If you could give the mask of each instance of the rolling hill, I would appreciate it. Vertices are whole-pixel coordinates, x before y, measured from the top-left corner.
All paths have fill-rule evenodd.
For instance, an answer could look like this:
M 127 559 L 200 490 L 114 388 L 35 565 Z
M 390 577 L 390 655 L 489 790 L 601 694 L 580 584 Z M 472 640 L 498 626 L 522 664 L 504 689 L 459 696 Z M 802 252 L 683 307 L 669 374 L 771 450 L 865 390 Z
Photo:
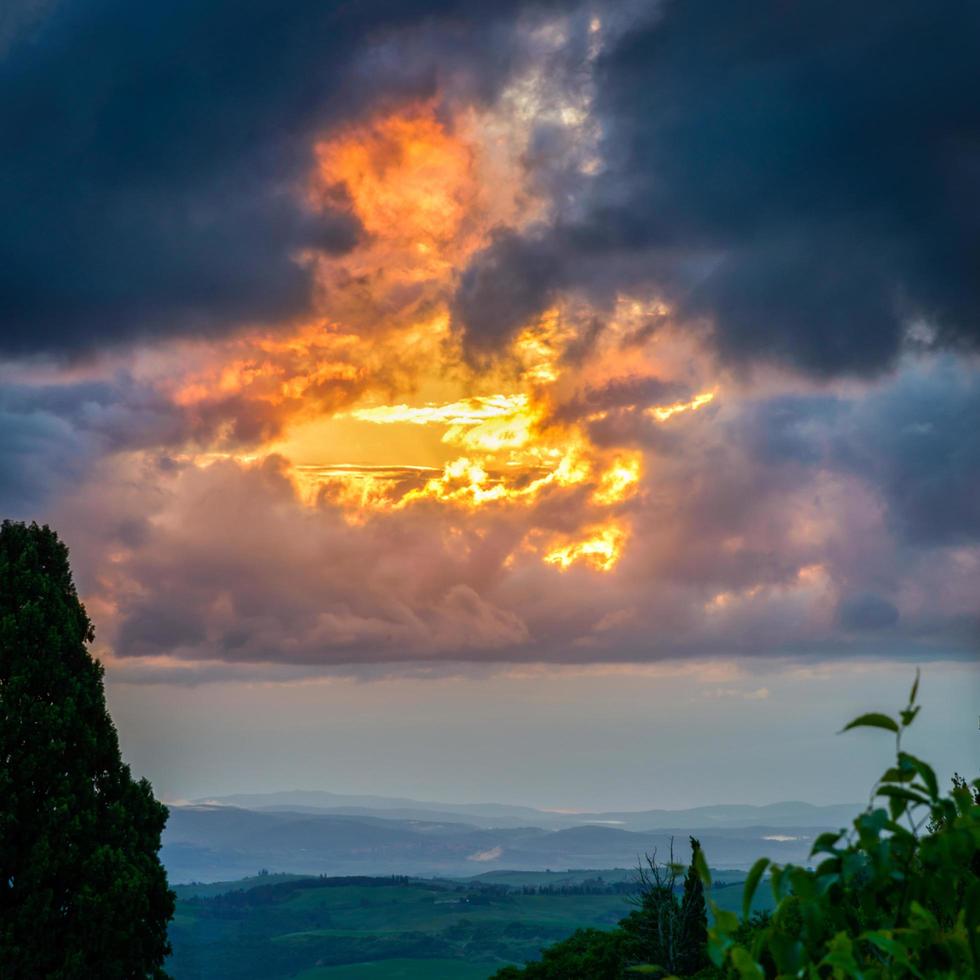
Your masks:
M 762 825 L 737 828 L 687 825 L 642 832 L 604 824 L 584 824 L 556 829 L 537 826 L 486 827 L 459 821 L 410 819 L 327 812 L 246 809 L 212 805 L 172 807 L 161 854 L 172 882 L 207 881 L 242 877 L 262 869 L 303 874 L 393 874 L 466 876 L 490 869 L 531 870 L 635 866 L 645 853 L 667 854 L 673 836 L 678 860 L 687 859 L 687 834 L 698 835 L 714 867 L 747 868 L 763 853 L 780 861 L 806 862 L 812 838 L 829 824 L 792 828 Z
M 197 805 L 212 804 L 260 811 L 325 812 L 355 816 L 382 816 L 395 819 L 463 822 L 484 827 L 536 827 L 558 829 L 586 824 L 605 824 L 638 831 L 688 828 L 738 829 L 752 827 L 787 828 L 838 827 L 849 823 L 861 808 L 861 804 L 836 804 L 820 806 L 800 801 L 786 801 L 762 805 L 734 804 L 709 805 L 685 809 L 650 809 L 634 811 L 563 812 L 497 803 L 458 804 L 369 795 L 348 795 L 316 790 L 295 790 L 281 792 L 236 794 L 196 800 Z

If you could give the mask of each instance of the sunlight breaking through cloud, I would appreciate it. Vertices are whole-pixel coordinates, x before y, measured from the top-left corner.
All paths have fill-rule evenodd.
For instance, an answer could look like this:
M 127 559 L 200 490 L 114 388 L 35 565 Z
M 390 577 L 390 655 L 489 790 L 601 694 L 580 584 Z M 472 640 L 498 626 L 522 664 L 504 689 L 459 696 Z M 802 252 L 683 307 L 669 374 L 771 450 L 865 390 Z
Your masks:
M 321 663 L 450 657 L 642 659 L 731 651 L 966 649 L 976 640 L 976 462 L 968 420 L 977 414 L 976 366 L 929 324 L 895 334 L 891 298 L 916 284 L 878 282 L 864 257 L 889 258 L 854 212 L 853 242 L 818 220 L 805 241 L 784 242 L 797 174 L 779 174 L 763 208 L 750 187 L 738 191 L 661 104 L 633 104 L 636 70 L 647 93 L 658 69 L 669 83 L 688 57 L 660 65 L 623 59 L 625 37 L 678 40 L 627 10 L 522 11 L 506 31 L 513 58 L 483 61 L 478 51 L 438 24 L 380 35 L 351 57 L 363 100 L 299 116 L 287 140 L 252 149 L 251 113 L 240 152 L 247 180 L 226 157 L 230 211 L 208 191 L 187 210 L 222 227 L 215 246 L 172 259 L 188 308 L 166 302 L 145 323 L 123 302 L 126 324 L 102 307 L 71 325 L 70 352 L 107 316 L 120 340 L 63 363 L 32 358 L 1 365 L 13 508 L 50 494 L 50 516 L 72 535 L 106 642 L 123 659 L 167 655 L 176 661 Z M 173 257 L 144 243 L 125 282 L 150 276 L 149 297 L 167 294 L 153 271 Z M 679 86 L 678 98 L 710 129 L 698 87 Z M 195 276 L 200 268 L 221 274 L 219 304 Z M 738 87 L 710 92 L 740 119 Z M 196 554 L 207 579 L 189 584 L 181 570 Z M 843 282 L 840 294 L 812 295 L 813 283 Z M 744 206 L 759 236 L 728 220 Z M 828 159 L 814 158 L 814 179 L 827 176 Z M 267 138 L 281 120 L 255 117 Z M 156 593 L 171 596 L 173 613 L 157 609 Z M 111 229 L 132 218 L 109 207 Z M 923 288 L 918 300 L 929 309 L 938 292 Z M 261 303 L 266 274 L 279 292 Z

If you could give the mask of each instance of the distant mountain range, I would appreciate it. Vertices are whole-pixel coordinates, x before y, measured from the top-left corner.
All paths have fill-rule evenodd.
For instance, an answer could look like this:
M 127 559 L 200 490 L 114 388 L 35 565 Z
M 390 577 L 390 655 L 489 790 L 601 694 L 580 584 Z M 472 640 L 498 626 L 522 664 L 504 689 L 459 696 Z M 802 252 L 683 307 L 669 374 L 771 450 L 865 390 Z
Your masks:
M 585 812 L 568 813 L 495 803 L 471 804 L 452 804 L 391 797 L 337 794 L 318 790 L 297 790 L 271 793 L 239 794 L 196 800 L 195 804 L 215 804 L 253 810 L 328 813 L 356 816 L 381 816 L 397 819 L 471 823 L 476 826 L 497 828 L 531 826 L 554 830 L 586 824 L 598 824 L 639 831 L 684 828 L 743 828 L 764 826 L 770 828 L 833 827 L 846 825 L 862 809 L 860 804 L 838 804 L 821 806 L 795 801 L 758 805 L 722 804 L 675 810 L 655 809 L 635 811 Z
M 527 870 L 634 867 L 644 854 L 656 851 L 661 860 L 667 855 L 673 836 L 675 857 L 682 862 L 688 858 L 688 834 L 698 836 L 713 867 L 746 869 L 762 854 L 782 862 L 806 863 L 813 837 L 824 829 L 843 827 L 860 809 L 859 805 L 819 807 L 803 803 L 782 803 L 765 806 L 705 806 L 687 810 L 566 814 L 498 804 L 444 804 L 378 797 L 347 797 L 319 791 L 239 795 L 172 808 L 161 853 L 172 882 L 207 881 L 241 877 L 260 870 L 314 874 L 390 874 L 468 876 L 495 869 Z

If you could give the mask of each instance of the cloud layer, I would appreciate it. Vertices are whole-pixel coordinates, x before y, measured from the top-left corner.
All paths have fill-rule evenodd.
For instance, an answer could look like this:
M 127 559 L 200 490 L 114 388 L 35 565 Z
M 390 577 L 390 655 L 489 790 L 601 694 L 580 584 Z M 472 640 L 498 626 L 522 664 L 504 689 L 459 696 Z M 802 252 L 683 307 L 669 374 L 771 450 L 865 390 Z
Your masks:
M 113 0 L 62 0 L 32 17 L 29 5 L 0 53 L 0 128 L 12 137 L 0 163 L 0 206 L 6 216 L 0 234 L 0 303 L 4 320 L 0 350 L 8 354 L 89 352 L 114 342 L 235 329 L 246 323 L 274 322 L 309 312 L 312 285 L 306 256 L 343 253 L 354 244 L 361 230 L 342 207 L 307 208 L 301 188 L 314 164 L 312 149 L 318 133 L 383 101 L 410 99 L 432 91 L 440 75 L 451 76 L 467 59 L 491 86 L 493 52 L 477 45 L 514 6 L 496 3 L 490 13 L 465 0 L 349 4 L 301 2 L 284 9 L 263 0 L 130 4 Z M 414 24 L 431 22 L 442 46 L 410 37 Z M 389 34 L 400 27 L 407 31 L 404 46 L 392 51 Z
M 980 293 L 974 271 L 980 258 L 980 224 L 975 175 L 980 164 L 980 100 L 971 81 L 980 52 L 980 15 L 970 5 L 928 6 L 913 2 L 861 4 L 765 2 L 746 10 L 699 1 L 666 3 L 603 49 L 594 67 L 596 113 L 602 124 L 601 171 L 583 181 L 580 203 L 564 209 L 554 226 L 523 236 L 501 236 L 478 256 L 462 278 L 457 312 L 474 348 L 506 337 L 516 321 L 547 305 L 554 290 L 572 282 L 602 299 L 641 280 L 655 283 L 683 319 L 709 321 L 719 353 L 732 362 L 782 361 L 817 375 L 876 373 L 894 364 L 910 325 L 925 323 L 930 342 L 975 348 L 980 338 Z
M 969 657 L 980 647 L 976 586 L 980 576 L 980 410 L 977 171 L 980 155 L 975 13 L 910 5 L 762 4 L 751 15 L 704 3 L 543 5 L 446 2 L 338 5 L 64 3 L 23 16 L 0 54 L 0 125 L 24 135 L 0 163 L 0 199 L 9 217 L 0 231 L 0 507 L 13 517 L 50 519 L 66 538 L 110 668 L 141 678 L 211 679 L 276 668 L 310 673 L 383 664 L 634 661 L 723 655 Z

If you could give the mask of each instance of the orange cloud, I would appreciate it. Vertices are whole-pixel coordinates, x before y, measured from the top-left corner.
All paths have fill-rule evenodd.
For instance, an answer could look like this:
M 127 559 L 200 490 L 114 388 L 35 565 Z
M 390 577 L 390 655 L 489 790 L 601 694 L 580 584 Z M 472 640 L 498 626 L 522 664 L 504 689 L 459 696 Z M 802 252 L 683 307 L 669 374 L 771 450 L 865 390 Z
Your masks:
M 584 529 L 584 536 L 553 548 L 544 555 L 544 562 L 558 566 L 563 571 L 569 568 L 573 563 L 582 562 L 600 571 L 609 571 L 618 561 L 625 543 L 628 533 L 625 527 L 618 523 L 611 521 L 602 526 Z
M 450 134 L 435 117 L 433 106 L 421 106 L 401 115 L 389 115 L 352 128 L 317 145 L 318 180 L 323 196 L 336 196 L 340 187 L 349 198 L 354 212 L 369 235 L 404 246 L 413 259 L 402 271 L 414 279 L 429 272 L 433 263 L 446 262 L 448 254 L 459 249 L 462 226 L 471 218 L 479 192 L 474 177 L 474 150 Z
M 247 465 L 274 454 L 305 505 L 336 507 L 349 527 L 367 527 L 372 516 L 436 507 L 457 515 L 507 515 L 522 525 L 510 547 L 563 570 L 574 564 L 600 572 L 610 572 L 624 552 L 631 532 L 623 510 L 651 477 L 642 452 L 634 447 L 594 443 L 588 428 L 597 416 L 560 421 L 554 407 L 579 387 L 664 368 L 663 342 L 638 343 L 634 337 L 648 319 L 669 313 L 659 301 L 620 298 L 587 359 L 570 356 L 597 312 L 583 299 L 568 295 L 522 327 L 498 360 L 478 370 L 464 360 L 448 314 L 452 288 L 469 259 L 499 225 L 518 227 L 535 216 L 535 201 L 523 185 L 520 142 L 501 147 L 501 132 L 527 132 L 470 110 L 448 120 L 426 101 L 325 134 L 315 147 L 316 166 L 308 190 L 309 206 L 347 207 L 365 230 L 361 241 L 348 255 L 306 257 L 316 264 L 322 314 L 318 319 L 278 330 L 258 330 L 212 345 L 186 345 L 187 361 L 160 380 L 197 435 L 181 459 L 204 468 L 223 458 Z M 707 405 L 715 396 L 709 390 L 684 402 L 632 407 L 662 422 Z

